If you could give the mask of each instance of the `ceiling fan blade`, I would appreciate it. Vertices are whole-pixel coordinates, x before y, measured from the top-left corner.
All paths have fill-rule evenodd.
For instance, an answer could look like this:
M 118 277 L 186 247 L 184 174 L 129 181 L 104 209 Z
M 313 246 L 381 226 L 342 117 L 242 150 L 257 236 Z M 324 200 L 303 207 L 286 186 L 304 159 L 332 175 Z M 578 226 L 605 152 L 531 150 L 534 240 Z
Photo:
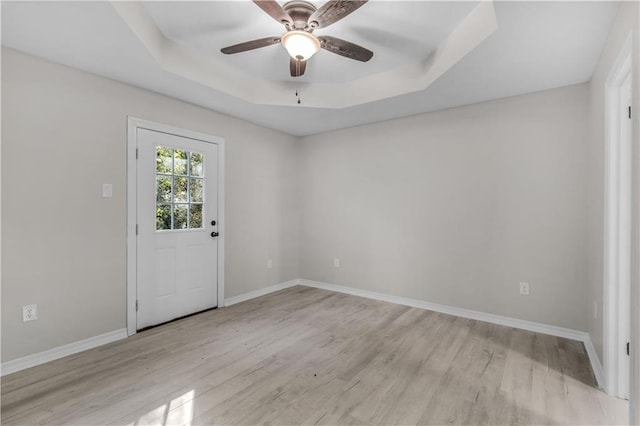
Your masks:
M 283 9 L 277 1 L 273 0 L 253 0 L 255 4 L 259 7 L 269 15 L 275 20 L 282 24 L 288 23 L 293 26 L 293 21 L 289 14 Z
M 306 67 L 306 61 L 299 61 L 293 58 L 290 58 L 290 72 L 292 77 L 297 77 L 301 76 L 305 73 Z
M 372 58 L 373 52 L 365 48 L 355 44 L 335 37 L 327 36 L 318 37 L 321 43 L 321 48 L 333 53 L 352 59 L 357 60 L 362 62 L 366 62 Z
M 312 28 L 324 28 L 334 23 L 350 14 L 365 4 L 369 0 L 330 0 L 318 9 L 309 17 L 308 22 Z
M 227 54 L 233 54 L 243 52 L 276 44 L 280 42 L 280 37 L 277 36 L 273 37 L 268 37 L 245 42 L 223 48 L 221 50 L 222 53 Z

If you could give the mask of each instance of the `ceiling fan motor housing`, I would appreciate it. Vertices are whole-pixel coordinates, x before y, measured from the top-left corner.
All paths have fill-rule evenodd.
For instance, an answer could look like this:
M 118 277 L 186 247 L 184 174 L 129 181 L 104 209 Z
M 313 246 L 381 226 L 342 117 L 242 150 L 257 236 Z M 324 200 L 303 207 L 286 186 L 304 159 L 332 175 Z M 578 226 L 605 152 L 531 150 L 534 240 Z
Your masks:
M 301 30 L 306 30 L 310 32 L 317 26 L 317 23 L 308 22 L 310 16 L 316 11 L 316 7 L 311 3 L 304 1 L 296 1 L 298 0 L 286 3 L 283 8 L 293 20 L 293 25 L 292 29 Z

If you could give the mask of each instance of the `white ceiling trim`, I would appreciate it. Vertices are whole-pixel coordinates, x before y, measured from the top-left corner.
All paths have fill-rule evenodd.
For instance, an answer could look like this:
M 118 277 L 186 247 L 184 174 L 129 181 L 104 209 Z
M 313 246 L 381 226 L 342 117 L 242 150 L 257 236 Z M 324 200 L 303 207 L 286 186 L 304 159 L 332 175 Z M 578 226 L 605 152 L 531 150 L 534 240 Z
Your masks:
M 328 84 L 268 81 L 254 78 L 248 74 L 165 37 L 142 4 L 138 2 L 110 2 L 113 7 L 158 64 L 166 71 L 243 100 L 256 104 L 268 105 L 291 106 L 293 94 L 299 86 L 304 90 L 306 101 L 302 106 L 306 107 L 338 109 L 360 105 L 414 92 L 423 91 L 460 60 L 476 48 L 490 35 L 498 29 L 493 0 L 480 2 L 457 26 L 426 61 L 397 68 L 393 70 L 341 84 Z

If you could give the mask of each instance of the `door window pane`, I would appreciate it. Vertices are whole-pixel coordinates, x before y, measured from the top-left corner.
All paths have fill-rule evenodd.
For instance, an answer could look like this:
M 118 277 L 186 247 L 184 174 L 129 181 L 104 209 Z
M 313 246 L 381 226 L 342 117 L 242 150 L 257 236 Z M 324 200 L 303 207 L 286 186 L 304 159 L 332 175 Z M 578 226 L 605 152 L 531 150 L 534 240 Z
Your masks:
M 188 224 L 187 219 L 188 208 L 188 204 L 174 204 L 174 224 L 173 229 L 187 229 Z
M 203 228 L 203 211 L 204 173 L 203 169 L 204 157 L 203 153 L 191 152 L 157 145 L 156 150 L 156 230 L 174 230 Z
M 171 174 L 172 172 L 173 154 L 172 149 L 165 147 L 160 146 L 156 148 L 156 173 L 162 173 Z
M 167 230 L 172 229 L 171 210 L 171 204 L 167 205 L 156 205 L 156 230 Z
M 172 199 L 172 177 L 165 175 L 156 175 L 156 197 L 157 203 L 171 203 Z
M 203 186 L 203 179 L 195 178 L 191 178 L 189 183 L 190 199 L 189 201 L 193 203 L 196 202 L 203 202 L 203 196 L 202 192 Z
M 174 152 L 174 174 L 179 175 L 187 175 L 187 152 L 185 151 L 175 149 Z
M 190 155 L 190 176 L 203 176 L 202 172 L 203 168 L 203 154 L 199 153 L 191 152 Z
M 193 229 L 198 228 L 202 228 L 202 204 L 190 204 L 190 211 L 189 228 Z
M 174 179 L 174 202 L 188 202 L 187 196 L 187 192 L 188 188 L 187 185 L 188 179 L 184 177 L 179 177 L 175 176 Z

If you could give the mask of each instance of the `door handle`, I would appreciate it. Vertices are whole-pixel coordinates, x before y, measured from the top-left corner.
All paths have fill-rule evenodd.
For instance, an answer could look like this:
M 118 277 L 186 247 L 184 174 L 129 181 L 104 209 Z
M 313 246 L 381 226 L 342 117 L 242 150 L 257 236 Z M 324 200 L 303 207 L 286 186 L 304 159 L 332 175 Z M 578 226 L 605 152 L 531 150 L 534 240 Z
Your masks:
M 214 238 L 219 236 L 219 233 L 214 231 L 215 232 L 211 232 L 211 237 L 215 237 Z

